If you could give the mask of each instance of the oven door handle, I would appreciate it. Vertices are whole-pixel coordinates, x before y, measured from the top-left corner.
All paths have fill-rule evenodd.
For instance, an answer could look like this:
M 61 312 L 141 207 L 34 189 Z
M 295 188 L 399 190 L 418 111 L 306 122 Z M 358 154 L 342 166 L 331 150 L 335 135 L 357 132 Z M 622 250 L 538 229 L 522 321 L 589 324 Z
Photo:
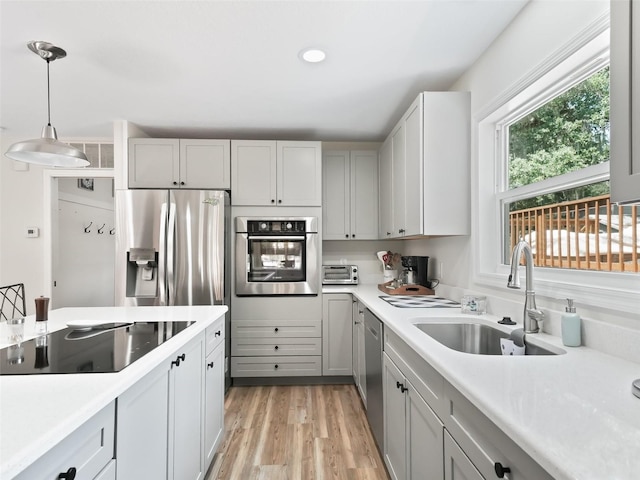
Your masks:
M 285 241 L 290 240 L 299 241 L 303 241 L 306 239 L 306 235 L 290 236 L 264 236 L 261 235 L 257 236 L 247 236 L 248 240 L 262 240 Z

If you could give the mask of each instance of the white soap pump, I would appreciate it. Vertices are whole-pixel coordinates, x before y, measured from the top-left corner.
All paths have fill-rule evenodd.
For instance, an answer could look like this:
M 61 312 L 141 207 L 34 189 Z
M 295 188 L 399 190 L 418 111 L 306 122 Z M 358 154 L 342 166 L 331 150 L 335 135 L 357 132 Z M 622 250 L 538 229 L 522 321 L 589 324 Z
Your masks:
M 576 313 L 576 309 L 573 304 L 574 300 L 568 298 L 567 301 L 566 311 L 561 318 L 561 322 L 562 340 L 564 345 L 572 347 L 579 346 L 581 345 L 581 321 L 580 316 Z

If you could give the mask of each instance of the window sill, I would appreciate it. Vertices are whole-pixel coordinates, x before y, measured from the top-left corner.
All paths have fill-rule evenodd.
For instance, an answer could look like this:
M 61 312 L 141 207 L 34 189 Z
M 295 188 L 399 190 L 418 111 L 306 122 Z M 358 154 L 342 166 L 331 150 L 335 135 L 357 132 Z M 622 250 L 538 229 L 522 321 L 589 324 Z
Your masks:
M 615 312 L 638 313 L 640 306 L 640 274 L 585 271 L 562 271 L 548 268 L 536 267 L 534 273 L 534 289 L 536 296 L 562 301 L 567 298 L 571 298 L 581 305 L 610 310 Z M 496 272 L 483 272 L 475 275 L 474 282 L 479 285 L 510 291 L 506 286 L 510 267 L 501 265 L 496 268 Z M 525 287 L 525 267 L 521 266 L 519 270 L 523 292 Z

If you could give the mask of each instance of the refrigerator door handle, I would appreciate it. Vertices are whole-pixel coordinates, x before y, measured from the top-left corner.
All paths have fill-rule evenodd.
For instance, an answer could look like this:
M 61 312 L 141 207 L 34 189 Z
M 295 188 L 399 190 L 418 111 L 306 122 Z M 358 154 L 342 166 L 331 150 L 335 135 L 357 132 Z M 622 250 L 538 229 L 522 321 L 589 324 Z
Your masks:
M 158 273 L 159 289 L 159 297 L 160 301 L 159 305 L 167 305 L 167 291 L 165 270 L 167 265 L 166 231 L 167 229 L 167 212 L 168 206 L 167 202 L 163 202 L 161 206 L 160 219 L 159 257 L 160 257 Z
M 176 204 L 172 201 L 169 205 L 167 240 L 166 260 L 167 258 L 167 301 L 163 305 L 174 305 L 175 301 L 175 271 L 174 267 L 175 257 L 176 213 Z

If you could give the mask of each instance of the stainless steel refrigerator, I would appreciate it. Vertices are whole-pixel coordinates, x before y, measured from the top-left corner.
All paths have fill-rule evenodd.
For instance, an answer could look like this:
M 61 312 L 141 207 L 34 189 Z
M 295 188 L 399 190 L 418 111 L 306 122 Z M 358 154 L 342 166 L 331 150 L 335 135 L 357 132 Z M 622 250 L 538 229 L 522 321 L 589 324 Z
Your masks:
M 229 241 L 230 237 L 229 208 L 228 192 L 211 190 L 140 190 L 117 190 L 115 198 L 116 228 L 115 304 L 123 306 L 229 305 L 230 289 Z M 229 311 L 225 323 L 226 334 L 225 363 L 227 367 L 230 347 Z

